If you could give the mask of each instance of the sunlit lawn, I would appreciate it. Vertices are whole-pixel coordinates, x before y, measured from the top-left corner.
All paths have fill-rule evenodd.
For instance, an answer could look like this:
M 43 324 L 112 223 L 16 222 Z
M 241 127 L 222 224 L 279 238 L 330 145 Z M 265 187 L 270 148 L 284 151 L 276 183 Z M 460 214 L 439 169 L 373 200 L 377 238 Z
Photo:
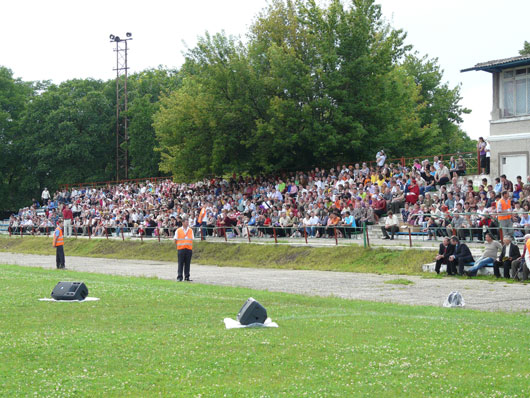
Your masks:
M 153 279 L 120 277 L 0 265 L 0 397 L 96 397 L 100 396 L 249 397 L 354 397 L 483 397 L 487 396 L 530 397 L 530 316 L 523 314 L 488 313 L 465 310 L 360 302 L 182 283 Z M 249 295 L 261 302 L 279 325 L 279 329 L 224 329 L 223 317 L 234 317 Z M 59 280 L 85 281 L 92 297 L 99 297 L 101 301 L 80 303 L 39 302 L 37 298 L 49 296 L 52 289 Z

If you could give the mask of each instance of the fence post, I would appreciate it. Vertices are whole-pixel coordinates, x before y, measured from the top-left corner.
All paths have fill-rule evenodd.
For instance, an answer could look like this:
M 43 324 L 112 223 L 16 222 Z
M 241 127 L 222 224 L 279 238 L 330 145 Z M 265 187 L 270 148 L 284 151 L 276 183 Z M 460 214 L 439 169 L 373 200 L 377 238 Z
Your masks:
M 275 243 L 276 244 L 278 243 L 277 238 L 276 230 L 274 226 L 273 228 L 273 232 Z
M 158 241 L 160 244 L 160 229 L 158 226 L 157 228 L 158 234 L 157 232 L 158 237 Z
M 121 231 L 122 237 L 122 241 L 124 241 L 124 230 L 122 227 Z
M 204 240 L 205 240 L 204 237 L 203 230 L 202 226 L 199 227 L 200 231 L 201 241 Z
M 222 228 L 224 237 L 225 238 L 225 242 L 227 242 L 227 228 Z
M 105 232 L 107 240 L 108 240 L 108 230 L 106 226 L 105 228 Z
M 369 249 L 370 245 L 368 230 L 368 226 L 365 222 L 366 228 L 366 238 L 367 246 Z
M 12 235 L 11 226 L 8 227 L 9 236 L 11 237 Z
M 143 233 L 139 232 L 140 237 L 141 241 L 142 244 L 143 242 Z
M 411 231 L 410 226 L 409 225 L 408 229 L 409 241 L 409 247 L 412 247 Z
M 91 239 L 91 234 L 92 228 L 89 224 L 88 227 L 88 235 L 90 241 Z
M 251 243 L 251 239 L 249 230 L 248 225 L 246 228 L 247 232 L 248 242 Z
M 306 227 L 304 227 L 304 231 L 305 243 L 308 244 L 307 231 Z
M 337 234 L 336 227 L 334 227 L 334 234 L 336 245 L 338 245 L 338 239 Z
M 366 224 L 367 223 L 363 222 L 362 230 L 363 238 L 363 245 L 365 249 L 367 246 L 367 237 Z
M 20 236 L 22 239 L 23 235 L 23 227 L 24 226 L 20 225 Z
M 74 226 L 74 231 L 75 237 L 77 240 L 78 236 L 77 231 L 77 227 Z

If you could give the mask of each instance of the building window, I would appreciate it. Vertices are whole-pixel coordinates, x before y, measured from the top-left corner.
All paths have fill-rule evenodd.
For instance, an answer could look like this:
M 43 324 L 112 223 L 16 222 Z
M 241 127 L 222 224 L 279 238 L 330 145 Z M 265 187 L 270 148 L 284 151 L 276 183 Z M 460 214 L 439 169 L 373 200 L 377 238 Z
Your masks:
M 502 105 L 503 113 L 503 117 L 509 117 L 526 115 L 530 115 L 530 68 L 521 68 L 503 72 L 503 89 L 502 93 L 503 97 Z

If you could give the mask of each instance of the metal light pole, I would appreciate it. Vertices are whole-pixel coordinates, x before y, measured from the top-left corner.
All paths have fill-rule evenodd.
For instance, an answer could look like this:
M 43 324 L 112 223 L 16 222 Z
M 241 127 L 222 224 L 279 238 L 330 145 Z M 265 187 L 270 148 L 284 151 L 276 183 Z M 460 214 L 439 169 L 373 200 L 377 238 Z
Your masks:
M 116 71 L 116 181 L 120 181 L 120 174 L 124 179 L 128 179 L 128 128 L 127 111 L 128 107 L 127 100 L 128 95 L 127 90 L 127 79 L 128 73 L 127 56 L 128 46 L 127 42 L 132 39 L 132 34 L 127 31 L 125 40 L 112 34 L 109 36 L 111 43 L 117 44 L 114 50 L 116 53 L 116 68 L 112 69 Z

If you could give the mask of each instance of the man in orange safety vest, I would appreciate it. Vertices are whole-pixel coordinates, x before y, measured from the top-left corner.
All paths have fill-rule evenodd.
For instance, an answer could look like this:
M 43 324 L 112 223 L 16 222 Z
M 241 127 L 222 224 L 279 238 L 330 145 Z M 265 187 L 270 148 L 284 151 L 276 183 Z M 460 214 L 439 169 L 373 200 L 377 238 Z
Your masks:
M 56 249 L 56 265 L 57 269 L 65 269 L 64 241 L 63 234 L 63 220 L 59 219 L 56 229 L 53 236 L 53 245 Z
M 182 218 L 182 227 L 178 228 L 175 233 L 174 238 L 176 244 L 178 255 L 178 272 L 177 281 L 182 281 L 184 275 L 184 280 L 190 281 L 190 268 L 192 255 L 193 243 L 193 230 L 189 226 L 189 222 L 188 218 L 185 214 Z

